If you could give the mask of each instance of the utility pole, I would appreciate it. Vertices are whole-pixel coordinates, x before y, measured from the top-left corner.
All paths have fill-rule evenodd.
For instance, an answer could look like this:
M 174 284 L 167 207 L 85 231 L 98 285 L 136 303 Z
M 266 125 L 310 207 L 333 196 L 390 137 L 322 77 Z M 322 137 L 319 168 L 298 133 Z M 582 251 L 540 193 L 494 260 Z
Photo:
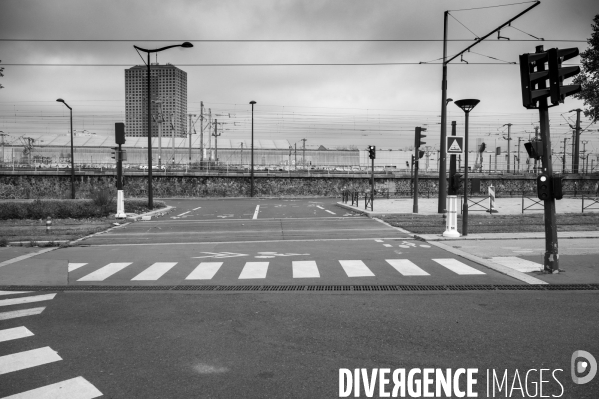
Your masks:
M 211 141 L 211 134 L 209 134 L 208 137 L 209 137 L 208 150 L 208 160 L 210 161 L 212 160 Z M 208 116 L 209 114 L 208 121 L 209 119 L 208 127 L 209 132 L 212 124 L 211 113 L 211 108 L 209 108 L 209 110 Z
M 521 141 L 523 140 L 522 137 L 518 137 L 518 154 L 517 156 L 518 168 L 517 170 L 519 174 L 520 172 L 520 147 Z
M 217 153 L 218 149 L 217 142 L 218 136 L 219 136 L 223 133 L 218 133 L 217 128 L 218 124 L 217 119 L 215 119 L 214 124 L 214 134 L 213 134 L 215 138 L 215 161 L 217 165 L 218 163 L 218 155 Z
M 2 159 L 0 163 L 0 164 L 4 164 L 5 159 L 4 152 L 5 146 L 4 141 L 4 137 L 9 135 L 7 134 L 2 131 L 0 131 L 0 136 L 2 139 L 2 144 L 1 142 L 2 148 Z
M 243 144 L 245 143 L 241 142 L 240 144 L 241 144 L 240 161 L 241 168 L 243 168 Z
M 508 140 L 507 149 L 508 149 L 507 154 L 508 155 L 507 160 L 507 172 L 509 175 L 510 169 L 510 147 L 511 135 L 510 137 L 511 132 L 511 128 L 512 124 L 510 123 L 502 125 L 504 126 L 508 126 L 508 133 L 507 142 Z
M 576 109 L 569 112 L 576 111 L 576 117 L 575 140 L 574 144 L 573 165 L 573 173 L 579 173 L 579 151 L 580 131 L 581 133 L 580 124 L 580 117 L 581 109 Z
M 305 169 L 306 165 L 305 154 L 305 142 L 308 140 L 304 138 L 300 140 L 303 141 L 303 153 L 302 157 L 303 157 L 302 161 L 304 169 Z
M 539 141 L 540 140 L 539 127 L 540 126 L 536 126 L 534 127 L 535 131 L 535 141 Z M 539 172 L 538 171 L 537 159 L 534 160 L 534 165 L 533 172 L 535 173 Z
M 294 143 L 295 148 L 294 157 L 294 170 L 297 170 L 297 143 Z
M 170 121 L 171 129 L 171 133 L 172 155 L 172 163 L 174 166 L 175 162 L 175 158 L 176 156 L 175 149 L 175 130 L 174 117 L 174 113 L 171 113 Z
M 583 162 L 582 169 L 583 173 L 587 173 L 586 169 L 588 169 L 588 156 L 586 153 L 586 143 L 588 143 L 588 140 L 584 140 L 583 142 L 582 140 L 583 145 L 583 149 L 582 153 L 585 154 L 581 157 L 583 158 Z M 586 161 L 586 168 L 585 165 L 585 159 Z
M 197 115 L 193 114 L 188 114 L 189 118 L 189 164 L 191 167 L 192 155 L 192 117 L 194 117 Z
M 203 105 L 203 101 L 201 101 L 200 104 L 201 105 L 200 112 L 200 166 L 204 160 L 204 140 L 203 133 L 204 127 L 203 122 L 204 124 L 203 110 L 204 106 Z
M 562 174 L 565 174 L 566 160 L 566 155 L 567 141 L 568 137 L 564 138 L 564 149 L 562 161 Z

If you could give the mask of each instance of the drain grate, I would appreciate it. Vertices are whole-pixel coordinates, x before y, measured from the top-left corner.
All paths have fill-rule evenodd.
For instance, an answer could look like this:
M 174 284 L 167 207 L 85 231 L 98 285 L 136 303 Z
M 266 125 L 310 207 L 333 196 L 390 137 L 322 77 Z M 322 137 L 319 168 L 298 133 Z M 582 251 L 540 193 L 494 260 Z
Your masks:
M 196 291 L 247 292 L 251 291 L 258 292 L 314 292 L 318 291 L 333 292 L 387 292 L 410 291 L 531 291 L 599 291 L 599 284 L 591 284 L 517 285 L 470 284 L 468 285 L 184 285 L 164 286 L 120 285 L 122 286 L 98 285 L 45 286 L 0 286 L 0 291 Z

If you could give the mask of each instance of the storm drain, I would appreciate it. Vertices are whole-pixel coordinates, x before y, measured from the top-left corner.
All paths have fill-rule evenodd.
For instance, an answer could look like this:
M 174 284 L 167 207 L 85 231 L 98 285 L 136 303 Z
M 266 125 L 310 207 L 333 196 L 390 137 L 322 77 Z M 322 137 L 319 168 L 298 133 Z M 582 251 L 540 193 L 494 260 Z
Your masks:
M 137 285 L 133 286 L 117 285 L 82 285 L 60 286 L 0 286 L 0 291 L 114 291 L 194 291 L 227 292 L 385 292 L 430 291 L 563 291 L 599 291 L 599 284 L 584 284 L 506 285 L 480 284 L 482 285 L 183 285 L 161 286 L 149 286 Z

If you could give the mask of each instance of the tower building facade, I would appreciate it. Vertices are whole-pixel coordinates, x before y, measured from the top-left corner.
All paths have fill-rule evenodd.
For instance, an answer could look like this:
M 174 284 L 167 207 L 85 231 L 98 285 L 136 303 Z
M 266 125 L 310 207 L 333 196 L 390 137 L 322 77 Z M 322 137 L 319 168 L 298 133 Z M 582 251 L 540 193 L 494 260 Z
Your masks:
M 175 137 L 186 137 L 187 91 L 187 73 L 171 64 L 162 65 L 158 64 L 151 64 L 151 108 L 152 120 L 151 131 L 152 136 L 158 136 L 158 122 L 162 117 L 163 125 L 162 137 L 172 137 L 174 129 Z M 125 70 L 125 92 L 126 114 L 125 135 L 132 137 L 147 137 L 147 65 L 139 65 Z

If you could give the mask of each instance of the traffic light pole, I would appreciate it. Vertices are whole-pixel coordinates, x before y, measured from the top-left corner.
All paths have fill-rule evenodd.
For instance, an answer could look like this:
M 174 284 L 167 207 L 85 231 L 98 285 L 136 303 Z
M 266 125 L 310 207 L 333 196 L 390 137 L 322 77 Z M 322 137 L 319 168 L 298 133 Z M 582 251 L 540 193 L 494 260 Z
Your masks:
M 414 178 L 413 201 L 413 213 L 418 213 L 418 177 L 419 161 L 419 157 L 418 150 L 419 152 L 419 147 L 415 147 L 414 162 Z
M 373 211 L 374 192 L 374 158 L 372 158 L 371 161 L 371 198 L 370 203 L 371 207 L 371 211 Z

